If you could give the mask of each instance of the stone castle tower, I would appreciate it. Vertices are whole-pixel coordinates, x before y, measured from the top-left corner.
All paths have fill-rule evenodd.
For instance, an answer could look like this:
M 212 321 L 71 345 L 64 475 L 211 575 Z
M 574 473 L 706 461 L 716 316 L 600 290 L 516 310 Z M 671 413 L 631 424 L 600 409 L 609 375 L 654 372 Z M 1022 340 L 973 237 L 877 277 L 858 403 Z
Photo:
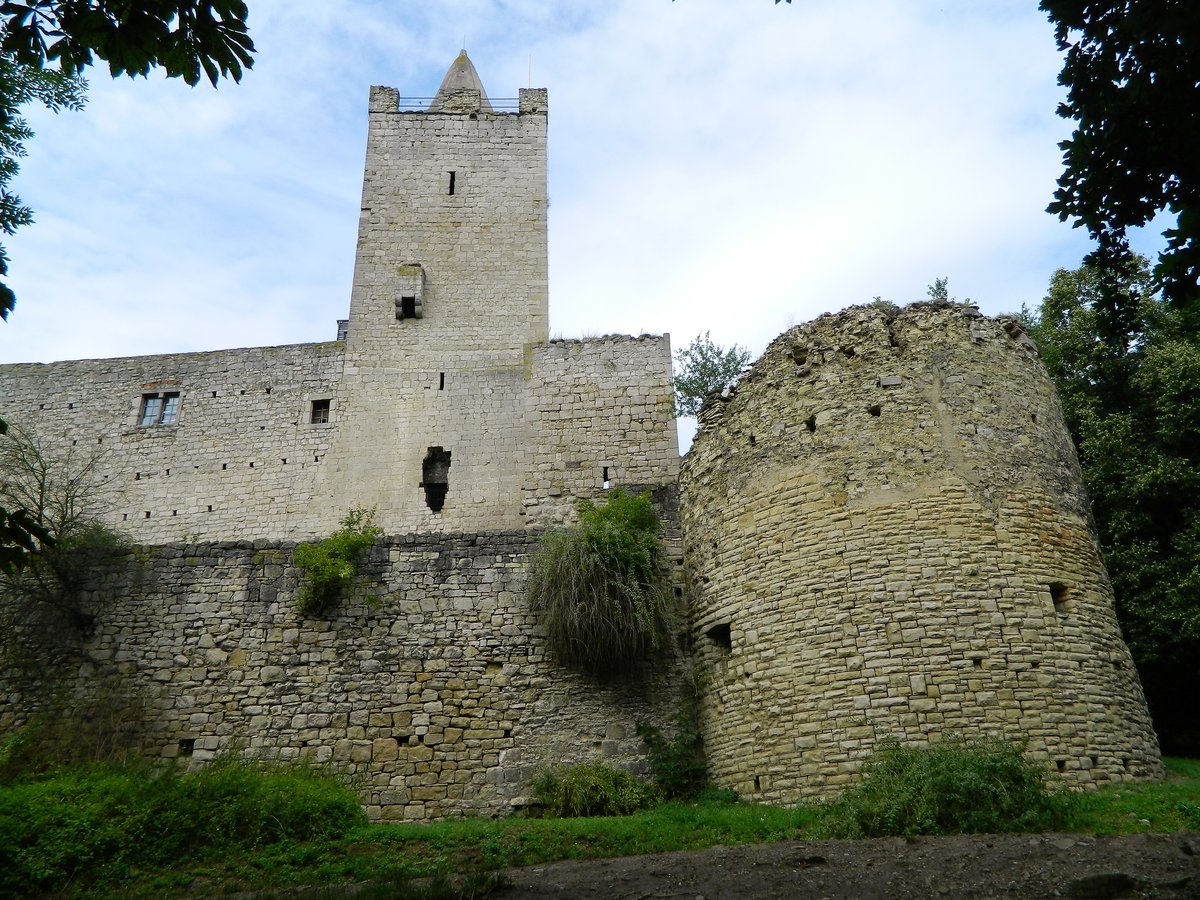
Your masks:
M 610 337 L 585 341 L 548 341 L 546 177 L 547 94 L 544 89 L 521 90 L 517 100 L 490 100 L 465 52 L 451 65 L 435 98 L 412 109 L 392 87 L 371 88 L 359 235 L 348 319 L 331 343 L 112 359 L 0 366 L 0 413 L 59 450 L 71 446 L 77 457 L 97 454 L 98 503 L 106 519 L 136 540 L 306 538 L 331 532 L 350 507 L 373 508 L 387 533 L 495 531 L 550 524 L 569 518 L 578 498 L 601 496 L 607 487 L 672 484 L 679 468 L 671 398 L 671 357 L 669 336 Z
M 325 470 L 336 483 L 349 483 L 356 503 L 393 510 L 398 528 L 467 530 L 520 526 L 527 451 L 535 442 L 525 408 L 534 347 L 547 342 L 546 91 L 521 90 L 516 114 L 495 112 L 465 51 L 454 61 L 428 111 L 401 113 L 396 89 L 372 88 L 361 217 L 346 349 L 347 366 L 337 398 L 356 419 L 356 428 L 332 443 L 338 466 Z M 380 471 L 413 473 L 411 478 L 381 482 Z
M 829 794 L 847 783 L 872 748 L 888 737 L 919 743 L 953 735 L 1027 741 L 1030 752 L 1079 786 L 1163 775 L 1157 744 L 1130 654 L 1122 641 L 1073 446 L 1036 348 L 1017 326 L 982 317 L 972 306 L 918 304 L 902 311 L 869 305 L 822 317 L 779 336 L 733 391 L 707 404 L 680 479 L 685 556 L 693 584 L 693 628 L 707 674 L 702 728 L 714 779 L 746 796 L 784 803 Z

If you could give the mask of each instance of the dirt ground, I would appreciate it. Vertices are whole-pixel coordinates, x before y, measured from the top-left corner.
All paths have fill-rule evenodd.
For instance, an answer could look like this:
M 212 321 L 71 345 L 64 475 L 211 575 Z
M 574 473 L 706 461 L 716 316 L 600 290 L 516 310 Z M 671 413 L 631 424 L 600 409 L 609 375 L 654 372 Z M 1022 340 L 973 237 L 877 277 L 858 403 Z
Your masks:
M 727 898 L 1200 898 L 1200 833 L 1113 836 L 1051 835 L 958 836 L 856 841 L 797 841 L 599 860 L 561 862 L 507 871 L 511 886 L 493 895 L 504 900 L 539 898 L 681 898 L 688 900 L 723 900 Z

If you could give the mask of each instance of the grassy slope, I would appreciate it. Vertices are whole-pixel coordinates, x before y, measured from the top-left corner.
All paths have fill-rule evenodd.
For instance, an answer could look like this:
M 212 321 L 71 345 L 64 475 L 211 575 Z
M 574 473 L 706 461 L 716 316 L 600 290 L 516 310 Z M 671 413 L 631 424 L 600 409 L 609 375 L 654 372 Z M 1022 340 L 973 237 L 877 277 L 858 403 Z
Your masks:
M 229 846 L 168 867 L 131 865 L 108 883 L 98 885 L 86 877 L 73 882 L 79 895 L 157 896 L 195 892 L 208 895 L 237 890 L 282 888 L 300 884 L 330 884 L 367 881 L 390 882 L 451 872 L 480 871 L 566 859 L 628 855 L 816 836 L 819 814 L 812 809 L 788 810 L 749 804 L 709 803 L 669 803 L 652 810 L 624 818 L 469 820 L 425 825 L 378 825 L 355 828 L 343 836 L 304 841 L 287 838 L 247 850 Z M 1200 760 L 1168 760 L 1171 777 L 1163 782 L 1119 786 L 1076 796 L 1071 817 L 1071 830 L 1100 833 L 1200 830 Z

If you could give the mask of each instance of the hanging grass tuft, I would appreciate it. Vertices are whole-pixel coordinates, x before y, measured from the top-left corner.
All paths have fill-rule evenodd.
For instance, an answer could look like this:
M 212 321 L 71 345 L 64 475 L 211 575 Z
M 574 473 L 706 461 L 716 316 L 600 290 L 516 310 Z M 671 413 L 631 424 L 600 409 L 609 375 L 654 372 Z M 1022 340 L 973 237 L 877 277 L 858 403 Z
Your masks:
M 545 534 L 532 561 L 526 589 L 532 607 L 542 612 L 549 646 L 561 664 L 601 678 L 632 677 L 647 659 L 672 647 L 677 617 L 670 587 L 661 568 L 661 526 L 647 494 L 631 495 L 614 489 L 604 505 L 581 501 L 578 527 Z

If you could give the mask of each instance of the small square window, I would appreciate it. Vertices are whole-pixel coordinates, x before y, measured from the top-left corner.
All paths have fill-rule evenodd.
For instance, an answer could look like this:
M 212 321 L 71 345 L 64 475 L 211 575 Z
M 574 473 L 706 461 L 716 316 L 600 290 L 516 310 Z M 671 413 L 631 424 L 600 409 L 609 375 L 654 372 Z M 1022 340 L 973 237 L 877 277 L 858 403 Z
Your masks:
M 165 394 L 143 394 L 141 409 L 138 423 L 140 427 L 146 427 L 158 425 L 173 425 L 177 422 L 180 404 L 180 393 L 167 393 Z
M 312 401 L 310 420 L 311 424 L 328 424 L 330 421 L 331 399 L 319 399 Z

